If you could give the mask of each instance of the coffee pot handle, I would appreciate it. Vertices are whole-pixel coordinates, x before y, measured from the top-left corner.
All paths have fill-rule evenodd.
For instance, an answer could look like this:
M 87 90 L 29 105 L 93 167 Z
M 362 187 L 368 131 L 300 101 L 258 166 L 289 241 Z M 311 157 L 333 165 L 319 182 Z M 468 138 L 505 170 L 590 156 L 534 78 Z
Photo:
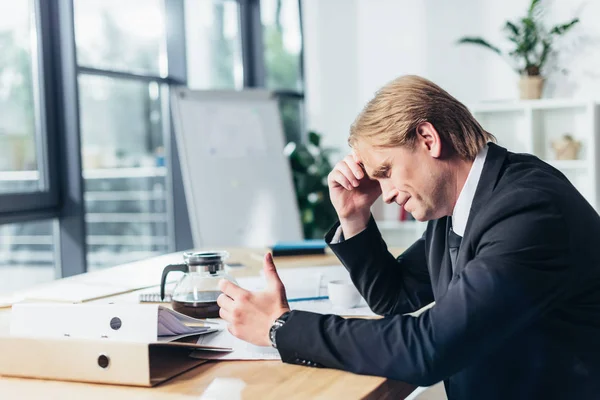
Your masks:
M 187 273 L 189 270 L 189 266 L 186 264 L 174 264 L 170 265 L 167 265 L 164 269 L 162 273 L 160 289 L 160 296 L 161 300 L 164 300 L 165 294 L 165 287 L 167 276 L 170 272 L 175 272 L 175 271 Z

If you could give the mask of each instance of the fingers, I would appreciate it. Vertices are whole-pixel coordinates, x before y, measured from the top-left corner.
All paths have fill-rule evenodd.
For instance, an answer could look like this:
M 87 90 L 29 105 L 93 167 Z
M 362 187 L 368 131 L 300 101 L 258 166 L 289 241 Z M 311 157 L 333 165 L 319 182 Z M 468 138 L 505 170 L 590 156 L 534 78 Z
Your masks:
M 219 283 L 219 287 L 222 292 L 234 300 L 243 300 L 249 298 L 250 292 L 223 278 Z
M 220 318 L 230 323 L 234 322 L 233 321 L 232 313 L 224 308 L 220 308 L 219 313 Z
M 358 163 L 358 159 L 355 155 L 351 154 L 352 155 L 347 155 L 344 159 L 344 161 L 349 168 L 352 172 L 355 178 L 358 180 L 362 179 L 364 176 L 364 172 L 362 168 Z
M 267 284 L 271 288 L 276 290 L 280 290 L 283 288 L 283 284 L 279 276 L 275 265 L 271 253 L 267 253 L 264 258 L 264 265 L 263 267 Z
M 359 186 L 359 182 L 350 168 L 346 162 L 342 161 L 336 167 L 336 169 L 342 173 L 345 177 L 352 185 L 353 187 L 357 187 Z
M 348 190 L 352 190 L 354 187 L 358 187 L 360 183 L 359 181 L 365 177 L 364 170 L 358 162 L 358 159 L 354 154 L 348 155 L 334 167 L 333 171 L 329 174 L 328 179 L 329 184 L 336 183 Z
M 229 325 L 227 328 L 230 333 L 234 336 L 238 338 L 240 338 L 240 334 L 237 328 L 233 325 Z
M 343 173 L 337 169 L 337 166 L 328 176 L 328 182 L 331 187 L 334 184 L 336 184 L 343 187 L 348 190 L 352 190 L 353 186 Z
M 232 299 L 227 295 L 223 293 L 222 293 L 218 296 L 217 300 L 217 304 L 223 309 L 230 311 L 233 309 L 234 305 L 234 300 Z
M 244 314 L 242 307 L 233 300 L 226 295 L 221 293 L 217 299 L 217 303 L 220 307 L 219 314 L 221 318 L 222 318 L 230 323 L 239 323 L 242 321 Z

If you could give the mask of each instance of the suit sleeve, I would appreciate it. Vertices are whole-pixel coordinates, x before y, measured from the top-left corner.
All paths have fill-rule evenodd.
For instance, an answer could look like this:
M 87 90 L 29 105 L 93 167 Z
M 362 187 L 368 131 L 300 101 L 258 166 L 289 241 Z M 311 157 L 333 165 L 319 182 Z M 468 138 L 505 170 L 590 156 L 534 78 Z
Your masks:
M 336 244 L 330 242 L 339 224 L 335 225 L 326 236 L 326 240 L 332 250 L 349 272 L 353 282 L 373 312 L 379 315 L 387 315 L 407 313 L 417 310 L 433 301 L 433 293 L 425 256 L 425 242 L 424 238 L 419 239 L 397 259 L 389 252 L 373 218 L 371 218 L 365 230 L 349 239 Z
M 481 236 L 474 258 L 450 282 L 447 292 L 436 301 L 436 305 L 418 316 L 396 315 L 377 320 L 344 319 L 336 316 L 294 311 L 277 334 L 277 345 L 284 362 L 309 364 L 347 370 L 355 373 L 382 376 L 424 386 L 430 385 L 452 375 L 476 360 L 480 356 L 493 350 L 509 337 L 530 324 L 567 296 L 569 284 L 574 278 L 569 269 L 568 233 L 562 217 L 549 202 L 540 200 L 541 194 L 529 195 L 514 190 L 511 196 L 524 196 L 519 200 L 520 207 L 505 206 L 494 216 L 486 219 L 490 224 Z

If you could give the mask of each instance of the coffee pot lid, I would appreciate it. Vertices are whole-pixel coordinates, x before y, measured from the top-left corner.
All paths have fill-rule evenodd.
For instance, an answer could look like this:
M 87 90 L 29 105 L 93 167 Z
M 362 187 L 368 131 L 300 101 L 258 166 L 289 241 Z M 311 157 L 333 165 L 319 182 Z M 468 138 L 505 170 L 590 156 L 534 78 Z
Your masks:
M 184 259 L 187 264 L 191 266 L 198 265 L 210 265 L 221 264 L 229 257 L 229 253 L 225 251 L 203 251 L 199 252 L 188 252 L 184 253 Z

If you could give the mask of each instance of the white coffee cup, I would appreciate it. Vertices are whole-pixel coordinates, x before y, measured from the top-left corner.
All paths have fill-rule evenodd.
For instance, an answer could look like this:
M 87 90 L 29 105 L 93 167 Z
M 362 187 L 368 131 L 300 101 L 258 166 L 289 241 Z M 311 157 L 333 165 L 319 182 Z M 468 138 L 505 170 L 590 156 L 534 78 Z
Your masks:
M 333 280 L 328 283 L 328 293 L 329 299 L 333 305 L 345 308 L 352 308 L 358 305 L 362 298 L 360 294 L 351 281 L 343 280 Z

